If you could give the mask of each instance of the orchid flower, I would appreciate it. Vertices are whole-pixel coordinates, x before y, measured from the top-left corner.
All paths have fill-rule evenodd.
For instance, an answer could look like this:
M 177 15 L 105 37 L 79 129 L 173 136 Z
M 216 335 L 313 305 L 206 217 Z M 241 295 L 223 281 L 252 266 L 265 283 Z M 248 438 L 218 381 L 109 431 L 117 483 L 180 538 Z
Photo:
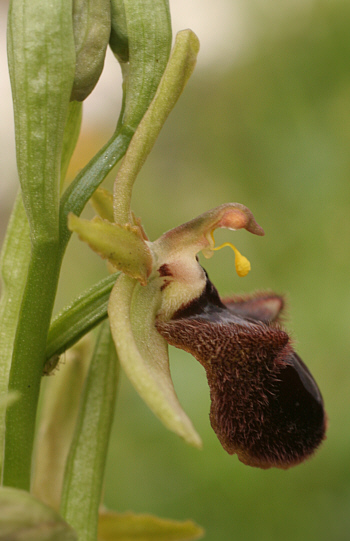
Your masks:
M 244 298 L 221 299 L 198 260 L 199 251 L 209 258 L 219 247 L 215 247 L 214 232 L 218 227 L 236 231 L 243 228 L 256 235 L 265 234 L 248 208 L 238 203 L 223 204 L 164 234 L 154 242 L 149 241 L 139 221 L 132 216 L 132 223 L 122 225 L 113 222 L 112 195 L 100 189 L 96 195 L 94 205 L 103 217 L 96 217 L 91 222 L 70 215 L 69 226 L 116 270 L 123 271 L 112 290 L 108 310 L 113 337 L 122 366 L 139 394 L 164 424 L 194 446 L 200 447 L 201 441 L 191 422 L 182 409 L 176 396 L 169 370 L 168 343 L 189 352 L 205 367 L 211 394 L 210 422 L 224 449 L 231 454 L 236 453 L 239 459 L 246 464 L 263 468 L 275 467 L 286 468 L 299 463 L 312 454 L 324 438 L 326 423 L 322 397 L 314 379 L 294 350 L 290 338 L 277 321 L 284 303 L 282 297 L 274 294 L 261 294 Z M 231 244 L 235 254 L 236 270 L 241 277 L 250 271 L 249 261 Z

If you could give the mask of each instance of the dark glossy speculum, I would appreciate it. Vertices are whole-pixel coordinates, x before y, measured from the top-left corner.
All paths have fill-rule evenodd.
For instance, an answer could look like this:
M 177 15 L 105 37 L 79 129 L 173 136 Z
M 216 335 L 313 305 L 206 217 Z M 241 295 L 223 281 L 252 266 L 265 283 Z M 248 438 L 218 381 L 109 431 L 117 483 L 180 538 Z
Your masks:
M 170 322 L 157 322 L 157 329 L 170 344 L 190 352 L 204 367 L 207 374 L 211 397 L 210 419 L 212 426 L 225 450 L 231 454 L 236 453 L 241 461 L 252 466 L 264 468 L 274 467 L 285 468 L 298 464 L 314 453 L 324 438 L 326 423 L 322 397 L 314 378 L 293 349 L 288 334 L 274 323 L 283 305 L 283 299 L 276 294 L 262 294 L 247 298 L 229 299 L 227 305 L 221 300 L 215 287 L 207 278 L 206 288 L 199 297 L 177 311 Z

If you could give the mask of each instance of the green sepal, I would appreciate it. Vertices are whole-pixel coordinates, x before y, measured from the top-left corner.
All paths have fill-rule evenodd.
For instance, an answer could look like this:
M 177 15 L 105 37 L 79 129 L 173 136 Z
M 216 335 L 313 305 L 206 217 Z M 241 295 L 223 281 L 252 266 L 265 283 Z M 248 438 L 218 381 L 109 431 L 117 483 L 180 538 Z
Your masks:
M 81 240 L 85 241 L 90 247 L 103 258 L 108 260 L 115 268 L 138 280 L 145 286 L 152 269 L 152 256 L 150 250 L 143 237 L 139 227 L 128 224 L 124 226 L 106 221 L 97 216 L 91 221 L 79 218 L 71 213 L 68 218 L 68 225 L 70 230 L 76 232 Z
M 112 333 L 121 365 L 136 390 L 156 416 L 162 421 L 165 426 L 183 438 L 191 445 L 201 448 L 201 440 L 190 420 L 182 409 L 175 392 L 170 372 L 167 343 L 157 331 L 155 327 L 155 318 L 161 303 L 161 297 L 160 284 L 157 279 L 150 280 L 146 287 L 142 287 L 136 280 L 125 275 L 120 275 L 111 293 L 108 311 Z
M 62 518 L 59 514 L 36 499 L 26 491 L 10 488 L 0 488 L 0 541 L 77 541 L 78 537 L 74 531 Z
M 130 512 L 124 513 L 117 513 L 105 511 L 100 514 L 98 536 L 99 541 L 127 541 L 131 540 L 138 541 L 175 541 L 193 541 L 201 538 L 204 534 L 203 529 L 191 520 L 181 521 L 170 520 L 161 518 L 147 514 L 135 514 Z

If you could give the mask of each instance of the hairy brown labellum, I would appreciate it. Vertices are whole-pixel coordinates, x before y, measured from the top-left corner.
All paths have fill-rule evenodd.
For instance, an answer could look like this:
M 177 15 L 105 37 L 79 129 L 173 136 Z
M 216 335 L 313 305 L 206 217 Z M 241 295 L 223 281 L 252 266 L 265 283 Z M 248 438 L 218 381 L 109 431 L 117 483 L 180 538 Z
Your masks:
M 170 322 L 157 322 L 157 329 L 168 343 L 191 353 L 204 367 L 206 371 L 211 395 L 211 407 L 210 416 L 211 424 L 225 450 L 231 454 L 236 453 L 239 459 L 246 464 L 263 468 L 275 467 L 286 468 L 298 464 L 314 453 L 324 438 L 326 422 L 322 396 L 314 379 L 308 369 L 293 349 L 288 334 L 272 322 L 276 320 L 283 305 L 283 299 L 275 294 L 262 294 L 247 298 L 233 298 L 223 303 L 214 287 L 208 278 L 205 289 L 200 297 L 178 310 Z

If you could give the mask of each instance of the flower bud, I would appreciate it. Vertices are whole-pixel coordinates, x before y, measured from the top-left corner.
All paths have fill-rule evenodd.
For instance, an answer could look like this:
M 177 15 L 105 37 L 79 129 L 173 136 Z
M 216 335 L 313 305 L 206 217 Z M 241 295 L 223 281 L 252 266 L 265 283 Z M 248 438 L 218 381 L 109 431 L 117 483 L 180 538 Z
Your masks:
M 129 47 L 127 29 L 126 18 L 124 4 L 124 0 L 111 0 L 111 31 L 109 44 L 114 54 L 120 63 L 126 63 L 129 59 Z
M 83 101 L 91 93 L 98 81 L 103 69 L 105 54 L 109 39 L 111 28 L 111 21 L 110 0 L 73 0 L 73 25 L 76 56 L 76 65 L 74 82 L 71 96 L 71 100 Z

